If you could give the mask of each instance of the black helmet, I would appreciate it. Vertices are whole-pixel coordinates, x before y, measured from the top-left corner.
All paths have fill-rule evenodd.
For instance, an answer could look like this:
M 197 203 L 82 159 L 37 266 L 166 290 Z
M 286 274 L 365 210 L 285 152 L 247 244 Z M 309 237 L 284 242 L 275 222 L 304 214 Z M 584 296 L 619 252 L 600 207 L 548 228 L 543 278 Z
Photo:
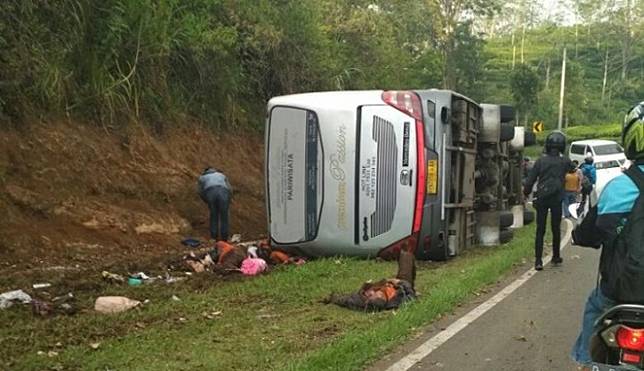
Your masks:
M 622 135 L 622 142 L 627 159 L 636 160 L 644 159 L 644 100 L 632 108 L 627 114 L 624 120 Z
M 546 152 L 550 152 L 556 149 L 559 153 L 563 153 L 565 151 L 566 141 L 566 137 L 562 132 L 558 131 L 553 131 L 546 137 L 545 148 Z

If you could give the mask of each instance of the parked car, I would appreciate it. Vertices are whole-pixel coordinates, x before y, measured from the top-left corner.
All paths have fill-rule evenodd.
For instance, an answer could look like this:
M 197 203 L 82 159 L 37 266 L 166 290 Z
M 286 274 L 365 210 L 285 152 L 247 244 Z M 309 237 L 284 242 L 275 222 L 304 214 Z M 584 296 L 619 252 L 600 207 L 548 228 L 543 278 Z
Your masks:
M 577 160 L 580 164 L 583 163 L 585 158 L 588 153 L 592 154 L 597 171 L 596 191 L 598 195 L 600 194 L 606 184 L 612 179 L 620 174 L 629 164 L 625 156 L 623 149 L 618 143 L 608 140 L 583 140 L 570 143 L 569 154 L 570 160 Z

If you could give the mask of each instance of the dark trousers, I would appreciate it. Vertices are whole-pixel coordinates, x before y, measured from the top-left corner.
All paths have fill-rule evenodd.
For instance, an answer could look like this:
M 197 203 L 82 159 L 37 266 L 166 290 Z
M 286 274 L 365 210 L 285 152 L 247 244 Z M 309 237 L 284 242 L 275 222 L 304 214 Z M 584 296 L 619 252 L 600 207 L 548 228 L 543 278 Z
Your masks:
M 535 201 L 534 205 L 536 209 L 537 217 L 537 227 L 535 239 L 535 258 L 537 261 L 541 261 L 543 254 L 543 247 L 548 211 L 550 211 L 551 217 L 551 223 L 553 250 L 553 258 L 557 258 L 560 257 L 560 248 L 561 232 L 560 227 L 562 215 L 562 195 L 556 195 L 545 199 L 539 199 Z
M 218 240 L 220 236 L 222 240 L 228 240 L 229 232 L 229 216 L 230 194 L 229 189 L 219 186 L 206 189 L 206 201 L 208 205 L 210 213 L 210 221 L 209 225 L 211 238 Z M 221 232 L 219 235 L 219 226 L 221 228 Z

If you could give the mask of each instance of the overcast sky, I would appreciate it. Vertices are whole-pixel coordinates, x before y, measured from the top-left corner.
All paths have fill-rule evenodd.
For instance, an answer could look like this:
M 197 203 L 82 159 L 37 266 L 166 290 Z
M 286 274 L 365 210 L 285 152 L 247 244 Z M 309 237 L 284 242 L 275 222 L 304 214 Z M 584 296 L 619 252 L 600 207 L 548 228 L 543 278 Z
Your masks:
M 575 18 L 571 2 L 568 0 L 539 0 L 542 5 L 541 10 L 542 8 L 542 19 L 557 19 L 565 24 L 570 24 L 574 23 Z

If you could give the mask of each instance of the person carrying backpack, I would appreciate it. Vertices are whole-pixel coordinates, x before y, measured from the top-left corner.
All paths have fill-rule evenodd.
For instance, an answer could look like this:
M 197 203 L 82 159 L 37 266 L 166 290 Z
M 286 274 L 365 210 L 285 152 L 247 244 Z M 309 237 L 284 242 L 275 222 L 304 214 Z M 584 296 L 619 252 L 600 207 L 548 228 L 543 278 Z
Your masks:
M 582 194 L 582 199 L 579 206 L 577 210 L 577 215 L 581 214 L 585 207 L 585 204 L 594 187 L 596 183 L 596 169 L 593 158 L 592 153 L 588 152 L 585 158 L 584 163 L 579 167 L 583 175 L 581 192 Z
M 553 264 L 562 264 L 560 253 L 560 227 L 562 215 L 562 202 L 564 195 L 564 182 L 566 173 L 574 167 L 570 159 L 561 155 L 565 149 L 566 139 L 564 134 L 558 131 L 554 131 L 547 136 L 545 144 L 545 154 L 535 162 L 524 185 L 524 193 L 526 197 L 531 194 L 534 183 L 538 181 L 535 195 L 536 199 L 533 203 L 537 213 L 537 229 L 535 237 L 535 270 L 543 270 L 542 254 L 547 217 L 549 209 L 551 214 L 551 228 L 553 236 Z
M 594 330 L 594 323 L 604 311 L 617 304 L 623 303 L 636 304 L 644 304 L 644 197 L 640 197 L 644 191 L 644 125 L 644 100 L 630 110 L 625 118 L 622 133 L 622 140 L 626 156 L 634 165 L 622 174 L 609 182 L 600 196 L 597 205 L 592 207 L 582 222 L 573 232 L 573 241 L 577 245 L 602 249 L 599 264 L 600 278 L 598 286 L 590 293 L 585 306 L 581 331 L 571 353 L 572 358 L 587 370 L 590 362 L 589 343 Z

